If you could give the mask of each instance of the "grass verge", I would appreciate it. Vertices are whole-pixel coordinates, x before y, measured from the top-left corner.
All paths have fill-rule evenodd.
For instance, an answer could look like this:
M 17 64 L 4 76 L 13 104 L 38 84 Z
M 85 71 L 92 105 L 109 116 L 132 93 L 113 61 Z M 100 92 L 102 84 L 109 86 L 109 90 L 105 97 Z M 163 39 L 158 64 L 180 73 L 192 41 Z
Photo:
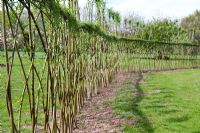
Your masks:
M 135 124 L 131 125 L 123 125 L 124 132 L 127 133 L 190 133 L 199 133 L 200 131 L 200 94 L 200 70 L 185 70 L 170 72 L 163 72 L 151 74 L 145 74 L 142 83 L 134 87 L 131 77 L 121 86 L 119 91 L 115 99 L 112 104 L 114 109 L 114 112 L 118 115 L 125 118 L 132 119 Z

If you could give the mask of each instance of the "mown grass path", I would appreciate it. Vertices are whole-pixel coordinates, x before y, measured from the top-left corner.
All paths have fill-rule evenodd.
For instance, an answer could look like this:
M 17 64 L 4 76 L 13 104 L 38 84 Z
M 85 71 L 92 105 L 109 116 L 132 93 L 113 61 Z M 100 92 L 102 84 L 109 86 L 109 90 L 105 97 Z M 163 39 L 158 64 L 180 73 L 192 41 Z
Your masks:
M 193 69 L 191 70 L 184 70 L 170 71 L 154 73 L 148 73 L 140 75 L 140 79 L 144 78 L 140 81 L 135 85 L 130 77 L 125 83 L 121 85 L 120 89 L 116 95 L 115 99 L 113 103 L 114 112 L 123 118 L 131 119 L 131 120 L 136 121 L 132 124 L 122 125 L 125 133 L 131 133 L 200 133 L 200 77 L 200 69 Z

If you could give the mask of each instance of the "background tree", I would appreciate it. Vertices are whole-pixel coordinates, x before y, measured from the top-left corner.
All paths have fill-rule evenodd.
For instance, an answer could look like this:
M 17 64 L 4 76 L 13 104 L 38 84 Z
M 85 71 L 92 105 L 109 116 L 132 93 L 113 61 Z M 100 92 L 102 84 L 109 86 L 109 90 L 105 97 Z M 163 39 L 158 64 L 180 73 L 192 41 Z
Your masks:
M 189 38 L 190 39 L 196 40 L 199 44 L 200 42 L 200 11 L 198 10 L 197 9 L 194 13 L 186 17 L 181 20 L 181 26 L 187 30 L 188 30 Z
M 182 42 L 188 41 L 187 35 L 187 31 L 183 29 L 183 28 L 178 25 L 177 21 L 167 20 L 169 19 L 163 19 L 161 20 L 157 19 L 159 20 L 154 20 L 148 23 L 142 28 L 141 28 L 135 33 L 134 37 L 139 38 L 150 40 L 158 41 L 171 42 L 183 41 Z
M 117 35 L 117 33 L 119 30 L 120 29 L 121 17 L 119 12 L 115 11 L 111 8 L 110 7 L 107 11 L 108 13 L 109 23 L 111 28 L 110 31 L 115 32 Z
M 138 15 L 133 14 L 129 15 L 130 16 L 124 18 L 123 25 L 123 32 L 124 32 L 126 36 L 135 34 L 137 32 L 146 25 L 145 24 L 145 23 L 142 17 L 141 17 Z

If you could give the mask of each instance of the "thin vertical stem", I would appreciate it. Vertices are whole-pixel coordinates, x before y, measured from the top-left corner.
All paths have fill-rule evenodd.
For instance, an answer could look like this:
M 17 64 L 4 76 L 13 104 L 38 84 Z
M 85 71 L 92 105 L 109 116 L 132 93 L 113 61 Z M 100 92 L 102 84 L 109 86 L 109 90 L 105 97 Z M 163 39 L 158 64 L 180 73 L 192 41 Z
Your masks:
M 6 93 L 6 99 L 7 107 L 10 119 L 11 128 L 11 132 L 14 133 L 15 131 L 14 117 L 13 114 L 12 100 L 11 91 L 11 85 L 10 76 L 12 76 L 8 73 L 10 73 L 10 67 L 9 62 L 8 51 L 6 39 L 6 32 L 5 17 L 5 2 L 4 0 L 0 1 L 2 2 L 2 40 L 4 47 L 5 56 L 6 60 L 7 76 L 8 82 L 7 80 Z

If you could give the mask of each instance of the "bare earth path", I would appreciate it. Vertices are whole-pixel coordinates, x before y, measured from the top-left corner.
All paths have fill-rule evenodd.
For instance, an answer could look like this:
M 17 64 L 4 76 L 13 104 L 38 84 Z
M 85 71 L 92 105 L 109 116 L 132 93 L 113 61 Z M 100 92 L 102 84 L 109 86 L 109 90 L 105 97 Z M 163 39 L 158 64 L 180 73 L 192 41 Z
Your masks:
M 94 97 L 89 101 L 87 101 L 84 107 L 80 113 L 77 117 L 77 128 L 72 132 L 77 133 L 121 133 L 122 131 L 121 126 L 127 124 L 132 124 L 135 122 L 134 121 L 121 118 L 113 114 L 112 106 L 111 104 L 114 99 L 114 97 L 118 90 L 119 86 L 123 84 L 126 80 L 126 79 L 131 78 L 133 83 L 133 86 L 136 86 L 141 78 L 141 75 L 137 73 L 132 72 L 128 71 L 130 72 L 119 72 L 115 77 L 113 81 L 107 88 L 103 88 L 99 90 L 98 95 Z
M 120 86 L 124 84 L 127 79 L 131 79 L 132 81 L 133 90 L 142 82 L 144 73 L 153 73 L 160 72 L 173 71 L 177 71 L 182 70 L 188 68 L 176 68 L 178 69 L 160 70 L 153 70 L 138 72 L 133 72 L 129 71 L 125 72 L 119 72 L 115 77 L 113 81 L 107 88 L 103 88 L 99 90 L 98 95 L 92 98 L 91 100 L 87 101 L 84 107 L 81 111 L 77 116 L 77 125 L 76 129 L 74 129 L 73 133 L 122 133 L 121 125 L 126 125 L 135 124 L 136 122 L 137 121 L 120 118 L 119 116 L 114 115 L 112 107 L 112 102 L 115 98 L 115 94 L 119 91 Z M 140 92 L 139 94 L 134 94 L 133 92 L 133 96 L 141 95 L 145 95 L 144 94 Z M 199 67 L 196 67 L 192 69 L 199 69 Z

